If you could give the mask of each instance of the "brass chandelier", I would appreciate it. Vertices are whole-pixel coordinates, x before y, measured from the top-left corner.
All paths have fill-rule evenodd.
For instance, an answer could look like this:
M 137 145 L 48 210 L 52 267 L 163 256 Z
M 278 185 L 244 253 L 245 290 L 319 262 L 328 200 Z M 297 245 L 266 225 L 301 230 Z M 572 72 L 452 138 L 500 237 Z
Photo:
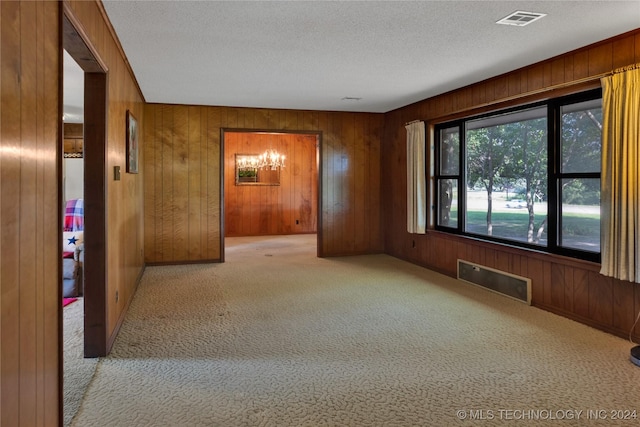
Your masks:
M 285 167 L 285 155 L 279 153 L 275 150 L 270 148 L 266 150 L 263 154 L 257 157 L 258 169 L 267 169 L 274 170 Z

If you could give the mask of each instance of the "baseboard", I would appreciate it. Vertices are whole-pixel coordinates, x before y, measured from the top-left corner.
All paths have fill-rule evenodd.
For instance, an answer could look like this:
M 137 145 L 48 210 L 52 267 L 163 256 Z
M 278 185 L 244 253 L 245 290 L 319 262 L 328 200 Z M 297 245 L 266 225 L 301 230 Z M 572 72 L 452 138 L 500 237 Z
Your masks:
M 113 345 L 128 311 L 131 303 L 137 292 L 138 287 L 140 283 L 147 265 L 144 263 L 135 281 L 135 284 L 132 292 L 129 298 L 125 303 L 125 306 L 120 315 L 112 332 L 107 341 L 106 355 L 108 355 L 111 351 Z
M 532 306 L 575 321 L 584 324 L 593 328 L 627 340 L 630 338 L 629 331 L 626 331 L 599 323 L 591 319 L 580 316 L 570 312 L 542 304 L 537 303 L 532 301 Z M 640 335 L 635 334 L 631 334 L 631 337 L 636 343 L 640 342 Z
M 198 260 L 176 261 L 150 262 L 147 262 L 146 265 L 150 267 L 155 266 L 181 265 L 199 264 L 216 263 L 220 263 L 223 261 L 219 258 L 215 259 L 206 259 Z

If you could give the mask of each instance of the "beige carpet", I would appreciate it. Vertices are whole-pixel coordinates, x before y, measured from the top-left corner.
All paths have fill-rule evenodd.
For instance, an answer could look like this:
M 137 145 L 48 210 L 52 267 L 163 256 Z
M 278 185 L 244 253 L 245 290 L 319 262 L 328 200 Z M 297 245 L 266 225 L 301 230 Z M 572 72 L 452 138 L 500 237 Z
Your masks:
M 640 370 L 628 361 L 630 342 L 384 255 L 326 259 L 315 258 L 315 236 L 288 236 L 256 239 L 227 239 L 226 264 L 148 267 L 109 358 L 102 358 L 73 426 L 378 426 L 523 425 L 637 425 L 637 420 L 612 420 L 616 410 L 639 411 Z
M 78 298 L 78 300 L 63 308 L 63 418 L 64 426 L 69 426 L 79 407 L 85 392 L 96 370 L 98 359 L 84 359 L 84 303 L 83 298 Z

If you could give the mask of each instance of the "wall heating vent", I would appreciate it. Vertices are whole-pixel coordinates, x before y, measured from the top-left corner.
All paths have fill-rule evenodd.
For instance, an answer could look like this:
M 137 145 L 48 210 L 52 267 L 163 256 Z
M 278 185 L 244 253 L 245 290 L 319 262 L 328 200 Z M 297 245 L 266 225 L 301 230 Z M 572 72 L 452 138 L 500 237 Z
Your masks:
M 487 267 L 482 266 L 458 259 L 458 279 L 477 285 L 494 292 L 499 293 L 530 305 L 531 303 L 531 279 L 522 277 Z

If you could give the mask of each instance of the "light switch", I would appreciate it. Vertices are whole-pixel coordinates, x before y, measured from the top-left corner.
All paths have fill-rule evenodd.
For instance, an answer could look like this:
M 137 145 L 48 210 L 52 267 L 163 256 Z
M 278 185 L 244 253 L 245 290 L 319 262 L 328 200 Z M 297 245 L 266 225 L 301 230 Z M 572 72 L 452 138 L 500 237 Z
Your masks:
M 121 178 L 120 166 L 114 166 L 114 179 L 115 181 L 119 181 Z

